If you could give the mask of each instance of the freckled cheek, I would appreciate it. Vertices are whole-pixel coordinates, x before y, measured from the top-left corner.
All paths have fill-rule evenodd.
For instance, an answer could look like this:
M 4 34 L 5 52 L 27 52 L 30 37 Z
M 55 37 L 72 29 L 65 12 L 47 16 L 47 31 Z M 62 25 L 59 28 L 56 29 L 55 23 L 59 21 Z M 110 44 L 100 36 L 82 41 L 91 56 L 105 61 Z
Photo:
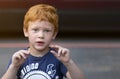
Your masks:
M 30 36 L 29 39 L 29 41 L 34 42 L 36 38 L 35 36 Z
M 45 39 L 49 41 L 53 40 L 52 39 L 52 36 L 49 35 L 48 37 L 47 35 Z

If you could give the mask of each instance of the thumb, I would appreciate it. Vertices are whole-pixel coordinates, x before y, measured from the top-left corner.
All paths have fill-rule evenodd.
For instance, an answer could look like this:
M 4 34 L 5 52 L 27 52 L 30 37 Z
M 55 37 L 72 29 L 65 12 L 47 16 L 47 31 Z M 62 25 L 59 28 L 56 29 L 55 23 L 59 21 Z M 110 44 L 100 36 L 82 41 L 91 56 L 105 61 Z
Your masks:
M 52 50 L 50 51 L 54 56 L 58 57 L 58 55 L 56 51 Z

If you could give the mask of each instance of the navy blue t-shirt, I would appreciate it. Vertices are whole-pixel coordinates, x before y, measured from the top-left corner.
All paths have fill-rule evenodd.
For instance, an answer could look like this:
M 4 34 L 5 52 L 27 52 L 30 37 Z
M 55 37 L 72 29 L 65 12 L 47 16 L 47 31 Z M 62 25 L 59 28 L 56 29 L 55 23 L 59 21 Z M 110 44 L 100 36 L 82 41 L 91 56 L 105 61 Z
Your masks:
M 66 76 L 67 69 L 64 65 L 64 64 L 61 63 L 52 53 L 48 52 L 47 54 L 42 57 L 37 57 L 30 55 L 28 57 L 25 61 L 20 67 L 17 74 L 18 78 L 19 79 L 63 79 L 63 76 Z

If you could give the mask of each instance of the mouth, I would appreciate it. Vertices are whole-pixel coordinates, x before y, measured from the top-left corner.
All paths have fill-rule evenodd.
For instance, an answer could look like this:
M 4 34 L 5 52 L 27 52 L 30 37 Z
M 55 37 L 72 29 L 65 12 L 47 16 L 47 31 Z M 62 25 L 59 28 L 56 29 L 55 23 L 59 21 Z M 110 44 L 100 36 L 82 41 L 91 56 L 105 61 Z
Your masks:
M 40 42 L 35 42 L 38 44 L 36 45 L 42 46 L 46 43 L 44 42 L 38 41 Z

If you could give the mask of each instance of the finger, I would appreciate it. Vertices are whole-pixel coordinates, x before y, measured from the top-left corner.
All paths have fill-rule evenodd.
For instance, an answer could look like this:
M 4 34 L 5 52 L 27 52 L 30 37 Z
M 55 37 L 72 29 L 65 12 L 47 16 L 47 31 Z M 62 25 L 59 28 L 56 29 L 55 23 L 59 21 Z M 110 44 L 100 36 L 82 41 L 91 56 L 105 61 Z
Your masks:
M 52 53 L 56 56 L 60 56 L 62 51 L 62 47 L 61 49 L 60 47 L 56 45 L 52 46 L 54 45 L 50 46 L 55 49 L 52 50 Z M 58 49 L 58 47 L 59 47 L 59 48 Z M 57 49 L 57 50 L 56 51 L 56 49 Z
M 20 54 L 25 60 L 27 58 L 30 53 L 28 52 L 30 51 L 22 50 L 21 50 Z
M 29 55 L 31 53 L 27 50 L 21 50 L 21 53 L 22 51 L 25 55 Z
M 25 59 L 27 58 L 27 55 L 23 53 L 20 53 L 20 56 Z
M 61 49 L 59 49 L 58 52 L 57 51 L 59 58 L 61 55 L 63 50 Z
M 24 50 L 19 50 L 21 51 L 16 52 L 13 57 L 20 60 L 20 59 L 24 58 L 25 60 L 29 54 L 29 52 Z
M 59 56 L 64 55 L 67 51 L 67 49 L 57 45 L 51 45 L 52 48 L 57 49 L 58 53 L 57 51 L 58 55 Z
M 50 45 L 50 47 L 56 49 L 57 51 L 60 47 L 61 46 L 55 45 Z
M 69 52 L 68 49 L 64 48 L 62 51 L 63 56 L 64 55 L 68 52 Z
M 19 60 L 22 58 L 21 55 L 17 54 L 16 54 L 12 57 Z
M 65 54 L 65 50 L 61 50 L 61 56 L 64 56 Z
M 50 52 L 55 56 L 57 57 L 57 55 L 56 51 L 52 50 Z

